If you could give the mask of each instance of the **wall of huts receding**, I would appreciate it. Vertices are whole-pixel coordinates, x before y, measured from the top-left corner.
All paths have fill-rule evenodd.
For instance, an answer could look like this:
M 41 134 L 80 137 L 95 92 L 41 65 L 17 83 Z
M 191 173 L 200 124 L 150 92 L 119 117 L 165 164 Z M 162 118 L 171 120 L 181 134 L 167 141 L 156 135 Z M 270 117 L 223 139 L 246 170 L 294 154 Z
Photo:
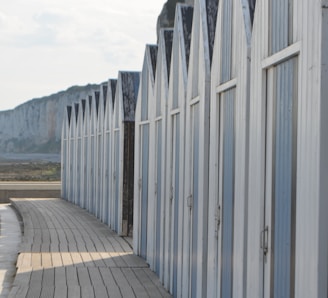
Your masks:
M 176 297 L 327 297 L 328 265 L 328 199 L 328 128 L 328 77 L 326 53 L 328 49 L 328 3 L 324 1 L 296 0 L 196 0 L 193 7 L 181 4 L 177 5 L 174 28 L 161 30 L 157 45 L 146 45 L 142 72 L 119 72 L 118 78 L 102 85 L 99 91 L 67 108 L 63 126 L 62 149 L 62 197 L 90 211 L 120 235 L 133 235 L 133 251 L 146 260 L 168 290 Z

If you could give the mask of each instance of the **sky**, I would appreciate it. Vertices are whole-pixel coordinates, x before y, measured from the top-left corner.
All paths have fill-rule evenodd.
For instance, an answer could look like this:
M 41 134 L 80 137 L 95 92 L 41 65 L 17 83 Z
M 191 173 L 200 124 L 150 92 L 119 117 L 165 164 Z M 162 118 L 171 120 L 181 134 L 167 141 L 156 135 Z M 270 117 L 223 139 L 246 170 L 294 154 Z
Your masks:
M 83 86 L 89 83 L 100 83 L 106 81 L 110 78 L 116 78 L 119 70 L 141 71 L 143 60 L 145 45 L 156 43 L 156 26 L 157 18 L 166 0 L 29 0 L 0 0 L 0 110 L 12 109 L 18 105 L 31 99 L 53 94 L 75 85 Z

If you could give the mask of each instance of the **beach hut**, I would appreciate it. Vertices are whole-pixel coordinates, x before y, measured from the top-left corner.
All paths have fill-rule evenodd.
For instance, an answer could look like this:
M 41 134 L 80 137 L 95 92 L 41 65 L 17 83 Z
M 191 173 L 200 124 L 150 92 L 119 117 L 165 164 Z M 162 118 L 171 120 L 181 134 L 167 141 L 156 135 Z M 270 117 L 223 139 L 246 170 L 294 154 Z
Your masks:
M 71 119 L 71 113 L 72 107 L 67 105 L 64 111 L 62 130 L 61 152 L 61 179 L 62 183 L 61 190 L 61 197 L 66 200 L 68 199 L 68 190 L 69 168 L 69 131 Z
M 110 221 L 110 216 L 111 212 L 110 208 L 111 196 L 111 185 L 112 177 L 111 179 L 112 154 L 111 156 L 112 148 L 112 134 L 113 114 L 113 110 L 116 88 L 117 80 L 109 79 L 107 86 L 107 98 L 106 103 L 104 109 L 104 146 L 103 150 L 104 154 L 103 159 L 103 186 L 102 199 L 103 203 L 102 208 L 102 216 L 103 222 L 109 225 Z
M 249 87 L 251 20 L 251 16 L 248 1 L 232 0 L 220 0 L 219 5 L 211 73 L 210 152 L 209 185 L 208 262 L 208 275 L 207 297 L 243 297 L 245 292 L 246 268 L 245 250 L 246 252 L 247 220 L 247 185 L 248 131 Z
M 211 68 L 218 4 L 218 0 L 195 0 L 194 9 L 188 77 L 186 107 L 186 123 L 185 166 L 185 184 L 184 224 L 183 228 L 184 232 L 183 246 L 184 244 L 183 259 L 183 297 L 206 297 L 207 283 L 207 265 L 208 243 L 207 239 L 208 231 L 208 213 L 209 147 L 210 86 Z
M 75 111 L 75 116 L 74 120 L 75 124 L 74 139 L 74 146 L 73 151 L 74 149 L 73 158 L 73 181 L 72 185 L 73 189 L 73 194 L 72 201 L 73 203 L 78 205 L 78 203 L 80 192 L 80 183 L 79 179 L 80 171 L 80 167 L 79 146 L 79 141 L 81 137 L 80 122 L 79 117 L 80 119 L 80 114 L 79 103 L 75 103 L 74 102 L 73 107 Z
M 149 176 L 149 144 L 150 109 L 154 100 L 154 93 L 156 66 L 157 55 L 158 49 L 157 45 L 146 45 L 140 81 L 140 84 L 135 117 L 135 140 L 134 183 L 134 218 L 133 233 L 134 253 L 145 259 L 147 258 L 147 240 L 148 218 L 148 198 Z
M 84 110 L 83 125 L 83 146 L 82 150 L 84 159 L 81 165 L 83 174 L 82 178 L 81 193 L 83 193 L 81 207 L 89 211 L 89 205 L 90 197 L 89 193 L 90 185 L 89 187 L 90 177 L 90 173 L 89 169 L 90 165 L 90 128 L 90 112 L 91 102 L 89 96 L 84 100 L 82 100 L 82 106 Z
M 69 138 L 68 136 L 69 144 L 69 158 L 68 162 L 69 166 L 68 185 L 68 192 L 67 197 L 69 202 L 74 202 L 74 185 L 76 172 L 75 174 L 76 154 L 75 155 L 76 144 L 75 140 L 76 128 L 76 112 L 75 103 L 73 103 L 71 107 L 71 114 L 69 130 Z
M 193 7 L 182 4 L 178 4 L 176 7 L 173 38 L 169 85 L 167 107 L 168 105 L 167 120 L 167 127 L 166 156 L 164 165 L 166 166 L 166 176 L 165 191 L 166 195 L 165 206 L 165 225 L 167 249 L 167 257 L 165 265 L 165 275 L 167 276 L 165 286 L 172 293 L 174 297 L 181 297 L 182 293 L 182 284 L 183 236 L 184 232 L 182 228 L 183 224 L 184 196 L 183 192 L 184 188 L 184 161 L 185 139 L 185 107 L 190 48 L 192 23 L 193 11 Z M 156 269 L 160 269 L 160 255 L 156 254 Z M 157 274 L 162 275 L 159 270 L 156 270 Z
M 86 208 L 90 213 L 94 214 L 95 200 L 94 202 L 95 192 L 95 159 L 96 141 L 95 143 L 96 135 L 96 108 L 95 93 L 88 95 L 87 103 L 87 107 L 86 111 L 88 114 L 85 120 L 85 131 L 87 135 L 85 139 L 87 156 L 86 157 L 86 173 L 85 180 L 87 188 L 87 193 Z
M 95 173 L 96 174 L 95 181 L 95 199 L 96 203 L 95 210 L 95 214 L 98 219 L 102 220 L 102 210 L 103 204 L 102 199 L 103 199 L 102 195 L 103 187 L 103 171 L 104 157 L 103 153 L 104 145 L 104 108 L 106 104 L 107 94 L 107 83 L 100 84 L 100 90 L 98 94 L 99 98 L 98 97 L 97 114 L 97 133 L 96 144 L 97 148 L 95 154 L 96 152 L 95 164 L 96 168 Z
M 132 234 L 133 222 L 133 204 L 134 150 L 135 111 L 138 94 L 140 76 L 140 72 L 123 72 L 119 72 L 115 98 L 113 124 L 113 141 L 112 186 L 112 197 L 111 228 L 120 235 L 127 235 Z
M 86 173 L 85 171 L 86 159 L 85 157 L 87 153 L 85 149 L 85 132 L 84 134 L 86 111 L 86 100 L 81 98 L 80 102 L 79 121 L 80 131 L 78 139 L 79 147 L 79 155 L 78 153 L 79 159 L 79 170 L 80 168 L 79 177 L 79 189 L 80 187 L 79 194 L 79 199 L 78 204 L 81 208 L 85 208 L 86 189 L 85 182 L 85 177 Z
M 292 0 L 257 1 L 254 17 L 252 41 L 250 114 L 249 163 L 247 277 L 247 297 L 327 297 L 328 243 L 327 228 L 328 192 L 327 185 L 328 158 L 327 117 L 328 74 L 327 70 L 328 32 L 328 1 Z
M 151 104 L 150 127 L 150 137 L 149 141 L 150 147 L 149 162 L 150 170 L 148 195 L 151 199 L 148 200 L 148 219 L 147 242 L 147 260 L 151 268 L 158 273 L 163 283 L 164 279 L 164 268 L 166 244 L 165 239 L 165 177 L 166 131 L 167 107 L 168 90 L 172 49 L 173 29 L 161 29 L 159 35 L 155 82 L 155 97 Z M 157 264 L 158 268 L 155 267 Z

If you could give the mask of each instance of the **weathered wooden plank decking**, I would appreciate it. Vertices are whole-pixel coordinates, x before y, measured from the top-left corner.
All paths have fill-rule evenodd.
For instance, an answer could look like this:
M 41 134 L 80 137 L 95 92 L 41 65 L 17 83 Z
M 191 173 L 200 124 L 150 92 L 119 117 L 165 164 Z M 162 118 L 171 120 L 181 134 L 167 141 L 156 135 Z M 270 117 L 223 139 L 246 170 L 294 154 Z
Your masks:
M 157 277 L 148 267 L 144 260 L 134 255 L 128 242 L 114 233 L 110 229 L 84 210 L 61 199 L 12 199 L 12 204 L 19 210 L 24 222 L 24 234 L 21 248 L 17 263 L 17 274 L 9 297 L 89 297 L 172 297 L 163 287 Z

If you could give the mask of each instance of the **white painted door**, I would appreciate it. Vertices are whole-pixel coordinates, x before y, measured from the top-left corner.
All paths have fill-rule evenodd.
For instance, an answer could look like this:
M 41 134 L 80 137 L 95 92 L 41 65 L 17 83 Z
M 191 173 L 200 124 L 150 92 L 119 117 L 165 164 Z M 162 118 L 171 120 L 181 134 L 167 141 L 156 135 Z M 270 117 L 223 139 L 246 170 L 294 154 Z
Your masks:
M 273 66 L 267 70 L 267 87 L 266 144 L 266 161 L 264 226 L 261 235 L 261 245 L 263 253 L 264 271 L 264 297 L 294 297 L 295 269 L 296 200 L 297 146 L 297 90 L 298 72 L 297 68 L 298 60 L 296 56 Z

